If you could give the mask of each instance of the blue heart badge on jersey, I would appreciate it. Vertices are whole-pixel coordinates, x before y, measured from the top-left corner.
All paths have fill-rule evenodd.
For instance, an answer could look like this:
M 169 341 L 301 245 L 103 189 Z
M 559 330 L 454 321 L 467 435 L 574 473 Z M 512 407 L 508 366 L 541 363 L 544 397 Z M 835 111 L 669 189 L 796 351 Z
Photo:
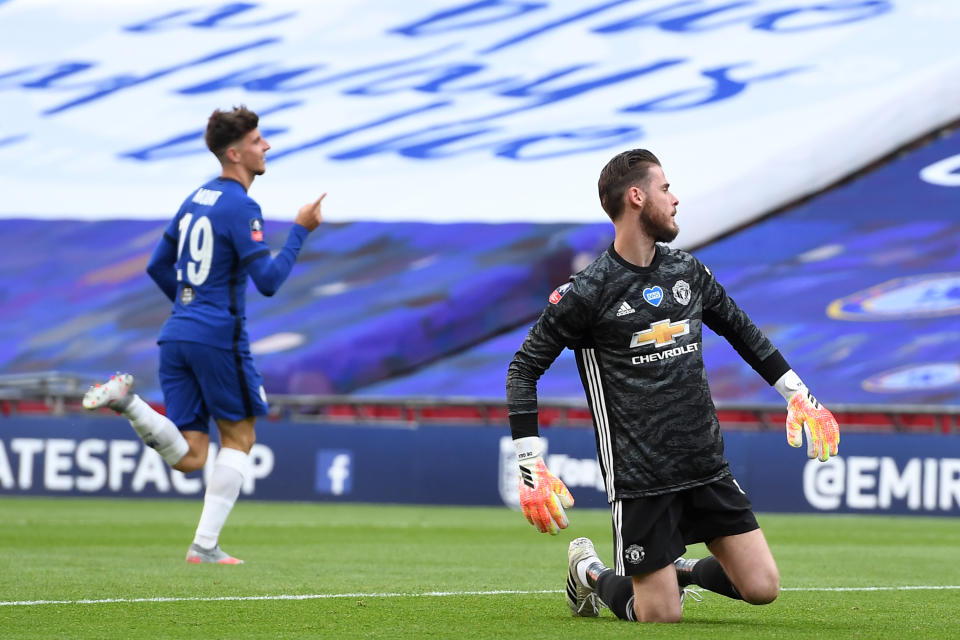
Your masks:
M 656 307 L 658 307 L 662 301 L 663 297 L 663 290 L 659 285 L 651 288 L 647 288 L 643 290 L 643 297 L 646 302 Z

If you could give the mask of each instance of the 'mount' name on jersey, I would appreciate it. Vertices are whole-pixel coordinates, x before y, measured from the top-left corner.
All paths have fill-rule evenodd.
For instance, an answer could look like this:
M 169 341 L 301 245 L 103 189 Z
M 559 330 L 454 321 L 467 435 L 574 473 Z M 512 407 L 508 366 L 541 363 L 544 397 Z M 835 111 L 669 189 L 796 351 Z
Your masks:
M 698 343 L 692 343 L 688 345 L 646 355 L 634 356 L 631 360 L 632 364 L 637 365 L 650 363 L 697 351 L 699 346 Z
M 205 188 L 199 188 L 192 199 L 193 202 L 202 205 L 209 206 L 213 206 L 222 194 L 222 192 L 214 190 L 210 190 Z

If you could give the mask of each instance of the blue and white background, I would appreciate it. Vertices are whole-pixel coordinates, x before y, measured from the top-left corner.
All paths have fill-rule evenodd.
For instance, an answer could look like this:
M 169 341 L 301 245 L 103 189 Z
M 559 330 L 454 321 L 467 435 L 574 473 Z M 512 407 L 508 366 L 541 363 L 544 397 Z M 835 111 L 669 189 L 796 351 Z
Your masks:
M 640 145 L 658 152 L 682 202 L 681 246 L 696 245 L 828 183 L 957 116 L 960 102 L 960 50 L 955 45 L 960 5 L 940 0 L 693 0 L 597 0 L 581 1 L 471 0 L 283 2 L 143 2 L 12 0 L 0 4 L 0 173 L 4 184 L 0 215 L 96 219 L 107 217 L 166 218 L 194 186 L 218 170 L 202 143 L 202 129 L 212 108 L 244 103 L 263 114 L 263 131 L 273 144 L 268 172 L 252 189 L 268 216 L 289 221 L 300 204 L 327 190 L 330 221 L 357 220 L 603 222 L 594 190 L 599 169 L 615 152 Z
M 869 171 L 877 159 L 960 118 L 960 4 L 938 0 L 539 0 L 180 2 L 9 0 L 0 4 L 0 376 L 58 370 L 97 378 L 120 369 L 132 371 L 145 398 L 161 402 L 156 376 L 156 333 L 170 306 L 142 270 L 166 223 L 186 194 L 219 170 L 201 139 L 210 111 L 244 102 L 262 114 L 262 129 L 272 143 L 267 172 L 251 189 L 267 215 L 266 241 L 278 248 L 297 207 L 326 190 L 325 224 L 312 235 L 282 292 L 269 300 L 252 291 L 247 312 L 255 356 L 269 393 L 502 398 L 506 366 L 553 289 L 609 245 L 613 229 L 597 204 L 596 178 L 609 157 L 626 148 L 645 145 L 660 155 L 679 202 L 677 246 L 694 250 L 827 404 L 960 405 L 960 135 L 949 131 Z M 778 404 L 781 400 L 721 339 L 706 334 L 704 356 L 717 402 Z M 569 352 L 540 381 L 542 398 L 584 399 Z M 756 222 L 780 206 L 810 194 L 809 201 Z M 861 169 L 855 180 L 820 191 Z

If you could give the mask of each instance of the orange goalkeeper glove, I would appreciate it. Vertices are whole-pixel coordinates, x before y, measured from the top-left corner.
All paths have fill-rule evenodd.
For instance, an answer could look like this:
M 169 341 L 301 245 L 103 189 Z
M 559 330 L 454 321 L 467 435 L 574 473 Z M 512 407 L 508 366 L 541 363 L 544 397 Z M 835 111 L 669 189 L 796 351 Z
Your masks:
M 519 463 L 519 494 L 522 510 L 528 521 L 542 533 L 557 534 L 559 529 L 564 529 L 569 525 L 564 509 L 572 507 L 574 503 L 572 496 L 562 481 L 550 472 L 542 458 L 543 446 L 539 437 L 534 436 L 514 439 Z
M 795 373 L 791 370 L 782 376 L 774 386 L 788 402 L 788 412 L 786 422 L 786 433 L 789 446 L 802 447 L 804 433 L 807 440 L 807 455 L 809 459 L 817 458 L 821 461 L 825 461 L 831 456 L 837 456 L 840 436 L 838 423 L 832 413 L 817 401 Z

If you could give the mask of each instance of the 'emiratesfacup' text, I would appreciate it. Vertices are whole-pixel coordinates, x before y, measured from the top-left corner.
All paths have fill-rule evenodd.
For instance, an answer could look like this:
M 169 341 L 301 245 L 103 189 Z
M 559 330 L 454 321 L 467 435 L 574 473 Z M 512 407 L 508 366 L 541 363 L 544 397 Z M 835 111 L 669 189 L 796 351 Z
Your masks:
M 674 348 L 648 355 L 634 356 L 631 360 L 632 364 L 637 365 L 650 363 L 663 360 L 677 356 L 697 351 L 699 347 L 698 343 L 693 343 L 688 345 Z

